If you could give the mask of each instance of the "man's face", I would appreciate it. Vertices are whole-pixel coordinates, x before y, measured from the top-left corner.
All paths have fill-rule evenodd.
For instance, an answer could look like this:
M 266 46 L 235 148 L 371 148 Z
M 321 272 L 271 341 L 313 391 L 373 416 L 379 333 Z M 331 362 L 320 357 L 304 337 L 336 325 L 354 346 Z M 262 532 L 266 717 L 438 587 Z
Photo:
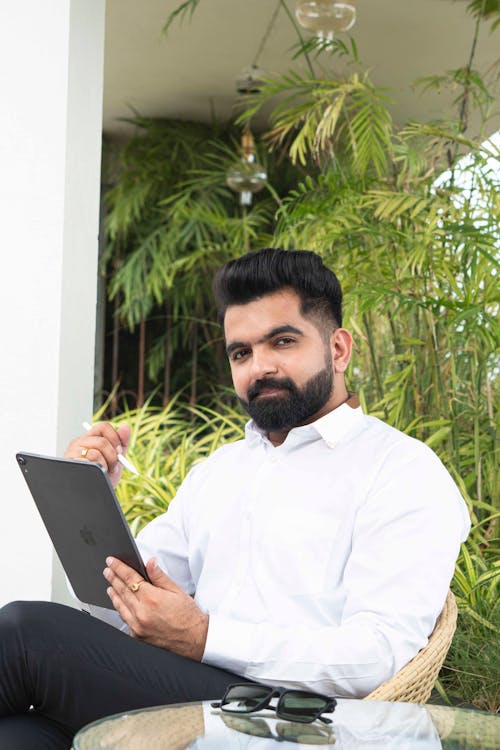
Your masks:
M 230 306 L 226 312 L 224 324 L 227 351 L 231 367 L 234 386 L 239 400 L 259 427 L 269 433 L 285 433 L 293 427 L 315 420 L 333 408 L 333 381 L 332 352 L 329 343 L 325 341 L 312 321 L 303 317 L 300 311 L 300 298 L 293 290 L 283 290 L 263 297 L 246 304 Z

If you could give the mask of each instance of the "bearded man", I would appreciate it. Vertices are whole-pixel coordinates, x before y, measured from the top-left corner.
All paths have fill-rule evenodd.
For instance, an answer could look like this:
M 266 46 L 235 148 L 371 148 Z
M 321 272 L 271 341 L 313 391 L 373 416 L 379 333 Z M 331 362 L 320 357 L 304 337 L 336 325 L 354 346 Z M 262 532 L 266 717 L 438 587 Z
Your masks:
M 436 455 L 422 443 L 363 413 L 356 396 L 346 389 L 345 374 L 351 356 L 352 336 L 342 325 L 342 292 L 337 278 L 313 252 L 266 249 L 229 262 L 217 274 L 214 287 L 236 394 L 251 418 L 244 439 L 225 446 L 191 470 L 167 511 L 142 530 L 137 540 L 151 583 L 137 580 L 137 573 L 115 558 L 107 558 L 104 575 L 109 584 L 110 610 L 90 608 L 96 618 L 57 604 L 18 602 L 0 611 L 0 738 L 10 748 L 67 748 L 74 733 L 84 724 L 105 715 L 147 706 L 220 697 L 229 683 L 250 681 L 318 691 L 331 696 L 363 697 L 397 672 L 425 645 L 444 603 L 461 542 L 466 538 L 470 524 L 466 507 L 454 483 Z M 126 450 L 130 429 L 101 423 L 70 443 L 65 457 L 101 462 L 116 486 L 122 469 L 116 455 Z

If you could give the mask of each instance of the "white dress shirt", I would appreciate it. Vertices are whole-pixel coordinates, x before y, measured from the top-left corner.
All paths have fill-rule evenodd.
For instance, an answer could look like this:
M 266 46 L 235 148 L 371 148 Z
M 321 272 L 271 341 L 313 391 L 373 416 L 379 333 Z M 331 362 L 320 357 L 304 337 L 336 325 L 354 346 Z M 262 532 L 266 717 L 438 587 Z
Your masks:
M 209 616 L 208 636 L 203 661 L 259 682 L 305 688 L 337 696 L 364 696 L 406 664 L 426 643 L 444 603 L 461 542 L 471 528 L 466 506 L 448 472 L 431 449 L 346 403 L 312 424 L 292 429 L 282 445 L 275 447 L 250 421 L 244 439 L 222 447 L 190 471 L 166 513 L 152 521 L 138 536 L 137 543 L 145 560 L 155 555 L 161 567 L 182 586 Z

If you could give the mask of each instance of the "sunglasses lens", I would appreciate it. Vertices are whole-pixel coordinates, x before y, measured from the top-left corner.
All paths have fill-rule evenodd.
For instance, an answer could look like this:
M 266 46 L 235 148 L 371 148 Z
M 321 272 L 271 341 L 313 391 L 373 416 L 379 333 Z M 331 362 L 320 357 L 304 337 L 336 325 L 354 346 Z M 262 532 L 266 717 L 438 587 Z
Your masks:
M 306 692 L 296 691 L 291 691 L 282 696 L 279 703 L 279 715 L 283 718 L 294 721 L 303 722 L 311 722 L 321 714 L 326 709 L 327 703 L 324 698 Z
M 269 689 L 261 686 L 248 684 L 250 685 L 236 685 L 229 688 L 225 696 L 223 709 L 226 711 L 244 713 L 254 711 L 267 697 L 272 691 Z

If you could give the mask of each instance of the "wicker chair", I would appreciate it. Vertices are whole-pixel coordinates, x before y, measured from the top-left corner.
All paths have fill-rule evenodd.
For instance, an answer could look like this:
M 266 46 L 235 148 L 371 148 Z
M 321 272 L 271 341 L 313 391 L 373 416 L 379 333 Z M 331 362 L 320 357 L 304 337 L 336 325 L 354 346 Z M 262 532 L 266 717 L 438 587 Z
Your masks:
M 456 626 L 457 614 L 457 607 L 453 593 L 449 591 L 442 611 L 426 646 L 407 664 L 391 678 L 365 697 L 365 700 L 413 702 L 423 704 L 428 700 L 451 643 Z

